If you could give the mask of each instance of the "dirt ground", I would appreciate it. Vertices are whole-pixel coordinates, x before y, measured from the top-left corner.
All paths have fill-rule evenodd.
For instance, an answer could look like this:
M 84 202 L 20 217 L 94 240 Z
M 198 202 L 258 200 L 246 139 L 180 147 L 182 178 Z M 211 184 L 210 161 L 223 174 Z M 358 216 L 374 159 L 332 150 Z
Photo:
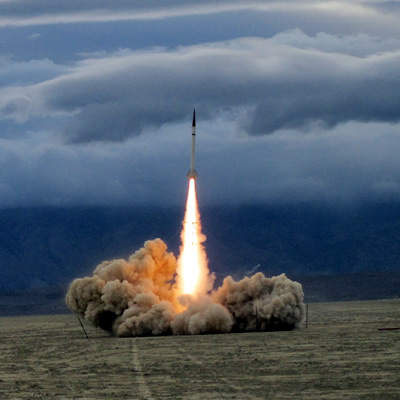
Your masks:
M 70 315 L 0 318 L 0 399 L 63 399 L 148 399 L 308 399 L 371 399 L 400 400 L 400 330 L 379 330 L 379 328 L 400 328 L 400 299 L 365 302 L 309 304 L 309 324 L 291 332 L 277 332 L 194 336 L 131 338 L 113 338 L 85 324 L 90 339 L 85 338 L 76 316 Z

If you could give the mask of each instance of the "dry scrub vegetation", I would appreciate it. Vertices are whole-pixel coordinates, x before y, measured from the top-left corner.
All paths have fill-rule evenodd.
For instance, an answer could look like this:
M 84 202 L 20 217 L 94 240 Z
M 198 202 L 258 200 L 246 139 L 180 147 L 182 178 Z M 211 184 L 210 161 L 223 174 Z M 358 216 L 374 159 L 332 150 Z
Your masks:
M 94 399 L 265 399 L 360 399 L 371 400 L 375 399 L 396 400 L 400 399 L 400 331 L 380 331 L 379 328 L 400 327 L 400 299 L 365 302 L 311 304 L 309 310 L 309 325 L 293 331 L 192 336 L 175 336 L 128 338 L 108 337 L 104 332 L 85 325 L 91 339 L 86 340 L 76 317 L 71 315 L 0 318 L 1 355 L 0 372 L 0 398 L 9 400 L 24 399 Z

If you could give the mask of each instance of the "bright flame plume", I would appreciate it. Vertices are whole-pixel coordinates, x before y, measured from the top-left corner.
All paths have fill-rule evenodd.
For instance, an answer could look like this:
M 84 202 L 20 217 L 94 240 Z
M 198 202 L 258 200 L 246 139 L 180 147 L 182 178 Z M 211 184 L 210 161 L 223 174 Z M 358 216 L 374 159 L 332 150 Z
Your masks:
M 189 184 L 185 215 L 181 237 L 182 242 L 181 251 L 178 261 L 178 286 L 181 293 L 195 296 L 204 294 L 212 288 L 214 277 L 209 275 L 208 265 L 206 253 L 202 243 L 206 240 L 206 236 L 201 231 L 200 215 L 198 208 L 196 194 L 195 179 L 191 178 Z

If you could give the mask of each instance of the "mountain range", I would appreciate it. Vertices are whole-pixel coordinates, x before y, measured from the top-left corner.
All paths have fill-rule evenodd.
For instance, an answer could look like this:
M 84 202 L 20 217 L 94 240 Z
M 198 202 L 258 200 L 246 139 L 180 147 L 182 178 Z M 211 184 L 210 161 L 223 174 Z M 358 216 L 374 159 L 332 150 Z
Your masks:
M 238 278 L 260 271 L 269 276 L 284 273 L 290 278 L 304 279 L 311 288 L 313 280 L 341 282 L 340 276 L 364 277 L 364 293 L 368 275 L 385 282 L 392 273 L 397 277 L 400 270 L 400 205 L 395 203 L 373 204 L 369 203 L 359 206 L 342 206 L 301 204 L 280 206 L 252 205 L 236 207 L 230 206 L 206 207 L 201 210 L 202 228 L 207 237 L 205 244 L 210 270 L 216 273 L 218 285 L 227 274 Z M 141 247 L 147 239 L 162 238 L 174 254 L 178 256 L 184 209 L 177 207 L 154 208 L 148 207 L 83 207 L 77 208 L 54 208 L 6 209 L 0 210 L 0 293 L 59 287 L 66 287 L 74 278 L 90 275 L 97 264 L 105 260 L 117 258 L 126 258 Z M 400 294 L 392 288 L 386 294 L 392 297 Z M 341 298 L 332 294 L 326 298 Z M 371 279 L 371 291 L 375 280 Z

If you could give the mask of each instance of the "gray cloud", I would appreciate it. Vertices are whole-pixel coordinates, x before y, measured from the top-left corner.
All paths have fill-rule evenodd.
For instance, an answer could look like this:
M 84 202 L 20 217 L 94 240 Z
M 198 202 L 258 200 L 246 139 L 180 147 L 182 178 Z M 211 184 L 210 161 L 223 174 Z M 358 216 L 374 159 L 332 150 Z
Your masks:
M 95 3 L 88 1 L 67 1 L 55 3 L 47 0 L 24 0 L 16 2 L 0 2 L 0 26 L 22 26 L 64 23 L 102 22 L 163 19 L 163 18 L 215 13 L 251 9 L 267 9 L 271 6 L 261 1 L 254 1 L 244 5 L 239 1 L 232 0 L 226 1 L 204 1 L 200 3 L 195 3 L 184 0 L 170 0 L 162 4 L 158 1 L 134 1 L 118 0 L 113 2 L 112 7 L 108 1 L 100 0 Z
M 231 144 L 228 142 L 217 144 L 210 137 L 204 147 L 213 145 L 213 150 L 202 155 L 203 163 L 202 176 L 211 177 L 217 173 L 221 179 L 218 183 L 215 178 L 210 179 L 204 189 L 212 193 L 213 199 L 206 198 L 209 194 L 200 192 L 200 196 L 204 196 L 203 201 L 226 203 L 241 203 L 258 202 L 271 203 L 294 202 L 321 202 L 350 203 L 364 201 L 388 199 L 399 200 L 398 186 L 399 180 L 395 171 L 400 165 L 396 156 L 400 144 L 399 125 L 355 123 L 348 123 L 339 126 L 328 132 L 319 130 L 302 136 L 293 131 L 288 131 L 268 136 L 255 137 L 250 140 L 243 138 Z M 222 169 L 217 169 L 216 162 L 222 165 Z M 231 175 L 240 179 L 230 179 Z M 215 156 L 219 161 L 212 161 Z
M 11 82 L 13 86 L 25 86 L 30 84 L 44 81 L 60 75 L 65 72 L 67 68 L 65 66 L 56 64 L 52 61 L 48 59 L 34 60 L 34 59 L 27 61 L 18 61 L 14 60 L 10 57 L 0 57 L 0 87 L 9 85 Z
M 90 58 L 76 64 L 57 77 L 33 85 L 6 87 L 0 90 L 0 118 L 9 118 L 25 122 L 28 118 L 60 113 L 70 115 L 70 122 L 63 132 L 69 140 L 75 142 L 100 141 L 117 141 L 139 134 L 144 130 L 185 119 L 193 106 L 198 108 L 204 119 L 222 114 L 228 110 L 247 110 L 245 118 L 237 121 L 244 130 L 251 134 L 262 135 L 285 129 L 309 130 L 316 125 L 330 127 L 349 121 L 375 121 L 396 122 L 400 120 L 400 73 L 398 69 L 400 54 L 391 40 L 387 46 L 391 51 L 361 56 L 349 54 L 347 43 L 354 43 L 354 37 L 341 37 L 342 47 L 347 49 L 347 53 L 340 53 L 321 50 L 328 39 L 336 40 L 327 36 L 311 38 L 298 31 L 298 47 L 280 43 L 282 36 L 273 39 L 249 38 L 218 43 L 184 47 L 173 50 L 155 49 L 151 51 L 132 52 L 128 50 L 96 58 Z M 377 40 L 371 37 L 374 46 Z
M 148 20 L 239 12 L 253 11 L 258 13 L 262 12 L 274 16 L 279 15 L 282 23 L 289 19 L 291 26 L 295 25 L 303 28 L 310 25 L 324 27 L 328 30 L 338 28 L 342 30 L 347 28 L 347 32 L 363 29 L 367 32 L 376 32 L 379 25 L 379 32 L 399 32 L 397 17 L 392 13 L 398 10 L 390 2 L 370 1 L 341 1 L 337 2 L 316 0 L 312 1 L 274 0 L 267 1 L 261 0 L 254 0 L 246 2 L 235 0 L 230 0 L 191 2 L 184 0 L 171 0 L 162 2 L 156 1 L 137 1 L 117 0 L 112 2 L 101 0 L 95 2 L 87 1 L 74 1 L 70 0 L 53 2 L 48 0 L 20 0 L 16 2 L 0 1 L 0 27 L 15 26 L 29 26 L 55 24 L 110 22 Z
M 339 34 L 335 35 L 324 32 L 319 32 L 314 35 L 308 35 L 298 28 L 281 32 L 277 34 L 271 39 L 273 43 L 304 49 L 312 49 L 327 53 L 345 54 L 360 57 L 364 57 L 387 52 L 397 51 L 400 47 L 400 38 L 396 37 L 383 38 L 379 36 L 374 36 L 364 32 L 347 35 Z
M 208 204 L 284 203 L 299 202 L 353 203 L 363 201 L 400 200 L 399 179 L 400 160 L 398 156 L 400 145 L 399 125 L 354 123 L 343 124 L 330 131 L 301 135 L 289 131 L 267 136 L 248 138 L 234 137 L 234 123 L 224 120 L 206 122 L 199 119 L 198 124 L 197 169 L 199 173 L 198 186 L 199 203 L 202 207 Z M 186 194 L 186 173 L 189 165 L 190 141 L 190 121 L 162 128 L 159 132 L 137 137 L 123 143 L 87 145 L 67 145 L 43 138 L 19 141 L 0 140 L 0 207 L 43 205 L 61 206 L 88 205 L 158 205 L 181 204 Z
M 400 200 L 398 172 L 400 97 L 400 28 L 396 9 L 384 2 L 219 1 L 196 3 L 180 1 L 157 2 L 115 1 L 110 9 L 109 2 L 21 0 L 17 2 L 0 1 L 0 53 L 8 55 L 0 57 L 0 206 L 111 204 L 182 204 L 186 189 L 184 176 L 189 163 L 190 117 L 194 106 L 198 112 L 198 159 L 200 204 L 229 203 L 319 201 L 349 202 L 386 199 Z M 153 32 L 156 19 L 159 31 Z

